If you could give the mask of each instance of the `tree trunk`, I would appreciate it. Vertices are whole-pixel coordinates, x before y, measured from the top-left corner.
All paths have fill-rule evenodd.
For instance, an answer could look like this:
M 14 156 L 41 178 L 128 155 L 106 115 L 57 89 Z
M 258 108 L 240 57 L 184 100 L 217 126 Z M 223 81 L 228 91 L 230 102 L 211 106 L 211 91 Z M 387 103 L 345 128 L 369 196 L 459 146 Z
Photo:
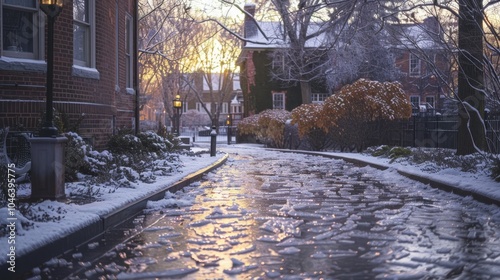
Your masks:
M 486 149 L 486 139 L 483 119 L 484 115 L 485 101 L 483 90 L 484 86 L 483 69 L 483 32 L 482 24 L 483 20 L 482 7 L 482 0 L 459 0 L 459 41 L 458 39 L 459 53 L 458 96 L 459 100 L 459 118 L 460 122 L 457 135 L 457 155 L 464 155 L 471 154 Z
M 311 96 L 311 88 L 310 83 L 305 81 L 302 81 L 300 82 L 301 90 L 302 104 L 307 104 L 312 103 Z

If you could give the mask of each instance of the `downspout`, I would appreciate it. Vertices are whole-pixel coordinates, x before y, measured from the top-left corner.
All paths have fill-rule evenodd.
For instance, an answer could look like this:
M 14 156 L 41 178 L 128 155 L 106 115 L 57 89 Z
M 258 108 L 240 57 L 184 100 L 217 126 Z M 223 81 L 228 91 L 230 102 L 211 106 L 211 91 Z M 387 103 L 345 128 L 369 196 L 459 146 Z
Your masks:
M 133 54 L 134 72 L 134 76 L 135 98 L 135 106 L 134 110 L 135 116 L 135 135 L 139 134 L 140 130 L 139 126 L 140 122 L 140 115 L 139 111 L 140 107 L 139 104 L 140 100 L 139 95 L 140 97 L 139 86 L 138 55 L 138 20 L 139 16 L 138 9 L 138 1 L 140 0 L 135 0 L 134 7 L 135 11 L 134 12 L 134 32 L 133 36 L 134 46 Z

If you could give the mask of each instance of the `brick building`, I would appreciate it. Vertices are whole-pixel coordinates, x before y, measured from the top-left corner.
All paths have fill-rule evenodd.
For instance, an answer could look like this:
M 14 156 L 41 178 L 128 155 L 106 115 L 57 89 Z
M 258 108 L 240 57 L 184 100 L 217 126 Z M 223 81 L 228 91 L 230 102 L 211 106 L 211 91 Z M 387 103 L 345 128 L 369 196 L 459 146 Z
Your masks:
M 443 47 L 443 33 L 437 19 L 429 17 L 421 23 L 403 24 L 388 26 L 392 40 L 387 41 L 387 48 L 394 54 L 396 67 L 400 73 L 398 80 L 401 84 L 415 110 L 432 114 L 442 111 L 444 100 L 449 96 L 450 64 L 449 50 Z M 245 117 L 269 109 L 285 109 L 289 111 L 302 104 L 300 85 L 296 84 L 288 87 L 271 79 L 271 68 L 275 63 L 270 57 L 270 53 L 286 44 L 274 44 L 277 39 L 287 38 L 283 33 L 283 25 L 279 22 L 258 22 L 261 30 L 257 30 L 254 20 L 247 15 L 255 15 L 255 4 L 245 4 L 247 14 L 244 21 L 244 35 L 247 40 L 244 44 L 237 62 L 240 66 L 241 80 L 241 85 L 245 100 Z M 317 81 L 311 84 L 311 102 L 320 103 L 333 93 L 326 89 L 325 81 Z M 315 43 L 322 42 L 323 38 L 315 39 Z M 261 33 L 266 33 L 266 37 Z
M 134 128 L 138 119 L 137 104 L 138 95 L 136 30 L 137 22 L 137 0 L 65 0 L 61 14 L 56 18 L 54 26 L 54 78 L 53 101 L 56 112 L 67 125 L 66 129 L 76 125 L 81 118 L 77 133 L 99 148 L 103 148 L 111 135 L 121 128 Z M 45 86 L 47 70 L 46 55 L 47 27 L 45 14 L 40 10 L 38 0 L 27 1 L 5 0 L 0 3 L 1 22 L 0 51 L 0 127 L 10 126 L 11 130 L 22 129 L 35 132 L 40 128 L 40 122 L 45 110 Z

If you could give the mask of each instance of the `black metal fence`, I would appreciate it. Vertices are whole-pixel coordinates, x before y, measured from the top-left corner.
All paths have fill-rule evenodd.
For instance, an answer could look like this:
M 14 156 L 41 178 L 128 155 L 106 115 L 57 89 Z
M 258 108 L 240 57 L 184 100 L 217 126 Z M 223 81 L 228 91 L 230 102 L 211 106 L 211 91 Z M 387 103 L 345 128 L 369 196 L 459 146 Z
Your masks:
M 396 146 L 426 147 L 437 148 L 442 148 L 457 149 L 457 132 L 459 124 L 458 117 L 431 116 L 419 117 L 421 116 L 413 117 L 408 121 L 402 121 L 386 123 L 381 126 L 386 130 L 379 133 L 380 139 L 371 139 L 379 144 L 384 144 Z M 496 153 L 500 152 L 500 119 L 485 120 L 485 124 L 487 131 L 488 144 L 491 152 Z

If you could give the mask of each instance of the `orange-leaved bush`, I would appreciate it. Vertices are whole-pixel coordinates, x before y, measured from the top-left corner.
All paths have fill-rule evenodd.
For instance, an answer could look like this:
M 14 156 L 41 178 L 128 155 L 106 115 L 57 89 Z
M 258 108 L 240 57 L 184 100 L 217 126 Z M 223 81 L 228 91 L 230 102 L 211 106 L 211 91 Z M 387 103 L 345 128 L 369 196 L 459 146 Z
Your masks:
M 297 125 L 299 134 L 302 137 L 308 135 L 312 131 L 320 128 L 319 123 L 320 116 L 322 112 L 323 106 L 322 104 L 308 103 L 310 104 L 303 104 L 296 108 L 292 110 L 291 114 L 292 118 L 292 124 Z
M 284 145 L 284 130 L 286 123 L 291 117 L 291 113 L 285 110 L 269 109 L 258 114 L 245 118 L 238 123 L 238 132 L 240 136 L 253 137 L 257 140 L 270 146 L 282 148 Z
M 339 93 L 333 95 L 326 99 L 323 108 L 318 125 L 326 131 L 335 131 L 336 142 L 343 148 L 347 148 L 361 150 L 366 143 L 366 140 L 374 133 L 373 122 L 384 120 L 392 120 L 408 118 L 411 116 L 411 104 L 406 96 L 399 83 L 395 82 L 380 82 L 360 79 L 352 84 L 344 86 Z
M 260 135 L 257 136 L 260 140 L 269 145 L 273 147 L 282 148 L 284 147 L 284 131 L 286 123 L 291 117 L 291 113 L 288 111 L 280 109 L 269 109 L 260 113 L 259 121 L 258 121 L 260 128 Z

